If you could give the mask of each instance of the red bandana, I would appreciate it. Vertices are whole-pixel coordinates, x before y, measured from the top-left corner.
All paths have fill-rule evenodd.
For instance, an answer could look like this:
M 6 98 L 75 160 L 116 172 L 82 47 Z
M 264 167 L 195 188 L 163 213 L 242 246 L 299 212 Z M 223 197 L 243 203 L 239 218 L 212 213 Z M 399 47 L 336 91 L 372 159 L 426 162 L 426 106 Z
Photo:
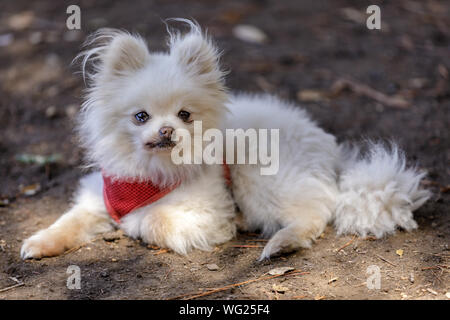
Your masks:
M 160 187 L 155 185 L 149 181 L 138 182 L 138 181 L 131 182 L 126 180 L 113 180 L 111 176 L 107 176 L 102 172 L 104 182 L 103 193 L 104 202 L 108 212 L 115 221 L 119 223 L 121 218 L 130 212 L 143 206 L 148 205 L 162 198 L 178 186 L 178 184 L 167 187 Z
M 160 199 L 169 193 L 179 185 L 179 183 L 168 187 L 160 187 L 155 185 L 150 181 L 142 181 L 144 182 L 121 180 L 113 180 L 112 177 L 106 175 L 103 171 L 102 174 L 104 183 L 103 192 L 103 196 L 105 205 L 109 214 L 116 222 L 120 223 L 120 219 L 132 211 L 139 208 L 150 204 Z M 226 184 L 230 187 L 231 181 L 231 177 L 229 168 L 225 163 L 224 168 L 224 175 Z

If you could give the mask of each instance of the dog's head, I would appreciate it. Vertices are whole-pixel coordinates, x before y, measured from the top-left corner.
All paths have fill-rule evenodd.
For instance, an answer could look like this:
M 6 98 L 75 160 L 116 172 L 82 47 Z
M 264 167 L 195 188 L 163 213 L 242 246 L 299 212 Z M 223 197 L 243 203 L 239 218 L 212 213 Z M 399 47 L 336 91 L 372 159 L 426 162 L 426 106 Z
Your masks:
M 191 26 L 188 34 L 170 33 L 169 52 L 151 52 L 142 37 L 115 30 L 103 30 L 96 33 L 87 43 L 94 46 L 79 56 L 83 59 L 83 71 L 87 62 L 92 62 L 92 73 L 87 76 L 90 85 L 79 121 L 79 130 L 83 145 L 87 150 L 90 163 L 96 165 L 117 176 L 157 179 L 170 182 L 185 171 L 187 166 L 176 166 L 171 161 L 170 153 L 174 145 L 172 135 L 180 128 L 189 130 L 193 139 L 193 122 L 201 119 L 203 129 L 216 128 L 226 109 L 225 104 L 227 97 L 223 81 L 224 73 L 220 70 L 218 62 L 219 55 L 214 45 L 201 31 L 197 25 L 189 21 L 185 21 Z

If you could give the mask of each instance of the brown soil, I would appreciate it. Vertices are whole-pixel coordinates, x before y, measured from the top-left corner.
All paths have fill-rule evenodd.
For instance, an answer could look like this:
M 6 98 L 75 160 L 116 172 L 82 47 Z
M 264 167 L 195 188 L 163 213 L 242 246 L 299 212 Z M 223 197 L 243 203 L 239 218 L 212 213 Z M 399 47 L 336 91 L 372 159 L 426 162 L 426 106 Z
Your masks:
M 289 265 L 306 273 L 258 281 L 205 296 L 209 299 L 444 299 L 450 290 L 449 273 L 449 207 L 450 161 L 449 38 L 450 3 L 445 1 L 378 1 L 382 11 L 382 31 L 368 30 L 355 12 L 341 9 L 352 7 L 365 17 L 365 8 L 372 2 L 343 0 L 325 2 L 319 1 L 161 1 L 112 2 L 106 1 L 79 1 L 82 12 L 82 32 L 68 32 L 65 25 L 67 1 L 2 1 L 0 10 L 0 44 L 12 36 L 13 40 L 0 48 L 0 177 L 0 299 L 163 299 L 258 278 L 273 268 Z M 336 236 L 331 226 L 310 250 L 303 250 L 261 263 L 256 262 L 262 247 L 239 248 L 235 245 L 265 245 L 253 234 L 239 234 L 235 240 L 218 247 L 212 252 L 195 252 L 185 257 L 151 248 L 119 234 L 99 239 L 63 256 L 35 261 L 21 261 L 18 255 L 22 241 L 36 231 L 49 225 L 70 206 L 69 200 L 81 174 L 82 152 L 77 146 L 73 131 L 73 114 L 79 104 L 83 82 L 70 65 L 86 35 L 101 26 L 117 27 L 139 32 L 146 37 L 151 48 L 156 50 L 164 48 L 165 27 L 160 19 L 179 16 L 195 18 L 206 28 L 224 51 L 223 63 L 231 72 L 228 78 L 229 87 L 236 90 L 273 92 L 287 99 L 298 100 L 298 92 L 307 89 L 315 90 L 316 101 L 302 103 L 326 130 L 336 135 L 340 141 L 362 137 L 396 139 L 406 151 L 410 160 L 429 171 L 426 183 L 435 195 L 415 215 L 420 227 L 413 233 L 400 232 L 385 239 L 375 240 Z M 350 78 L 388 95 L 398 95 L 411 103 L 407 108 L 392 107 L 350 90 L 330 95 L 332 84 L 342 77 Z M 232 28 L 237 24 L 252 24 L 265 32 L 270 40 L 263 44 L 250 44 L 234 38 Z M 23 153 L 45 155 L 62 154 L 60 161 L 45 165 L 23 163 L 15 157 Z M 68 265 L 81 267 L 81 290 L 69 290 L 66 286 Z M 381 290 L 368 290 L 366 268 L 375 264 L 381 269 Z M 33 196 L 22 195 L 19 187 L 39 183 L 42 189 Z M 220 269 L 210 272 L 206 264 L 216 264 Z M 3 291 L 18 282 L 23 285 Z

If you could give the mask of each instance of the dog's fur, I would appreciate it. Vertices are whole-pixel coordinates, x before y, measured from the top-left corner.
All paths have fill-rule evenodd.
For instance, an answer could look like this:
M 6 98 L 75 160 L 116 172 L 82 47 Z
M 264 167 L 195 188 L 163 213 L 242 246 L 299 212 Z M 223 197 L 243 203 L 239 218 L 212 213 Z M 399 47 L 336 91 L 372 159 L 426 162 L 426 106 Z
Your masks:
M 79 119 L 79 133 L 90 164 L 118 177 L 148 180 L 160 185 L 170 185 L 181 179 L 181 185 L 157 202 L 138 209 L 124 217 L 119 226 L 131 237 L 185 254 L 194 249 L 208 250 L 233 238 L 236 232 L 235 203 L 243 214 L 239 227 L 252 231 L 259 230 L 270 239 L 260 256 L 263 260 L 283 250 L 308 248 L 330 222 L 334 222 L 338 233 L 350 233 L 380 237 L 393 232 L 399 227 L 409 231 L 417 227 L 411 213 L 428 199 L 430 193 L 419 186 L 424 173 L 406 166 L 404 156 L 393 143 L 390 147 L 370 142 L 366 153 L 337 145 L 334 137 L 320 129 L 301 108 L 267 95 L 228 94 L 225 88 L 217 49 L 196 24 L 185 20 L 191 27 L 186 35 L 170 32 L 169 53 L 150 52 L 143 38 L 123 32 L 107 30 L 95 34 L 87 43 L 94 46 L 82 54 L 83 70 L 87 62 L 93 62 L 93 73 L 87 75 L 90 85 Z M 171 162 L 170 151 L 145 148 L 145 143 L 158 140 L 158 130 L 163 126 L 188 129 L 194 138 L 192 123 L 182 121 L 177 115 L 181 108 L 189 111 L 193 120 L 202 120 L 204 130 L 210 128 L 279 129 L 280 161 L 277 175 L 261 176 L 259 165 L 230 165 L 234 200 L 224 183 L 221 165 L 176 165 Z M 102 196 L 103 181 L 100 172 L 95 172 L 83 178 L 73 207 L 52 225 L 29 238 L 23 244 L 21 255 L 24 259 L 57 255 L 90 239 L 96 234 L 112 230 L 114 223 L 106 211 Z M 134 114 L 144 110 L 151 116 L 151 120 L 139 126 L 132 122 Z

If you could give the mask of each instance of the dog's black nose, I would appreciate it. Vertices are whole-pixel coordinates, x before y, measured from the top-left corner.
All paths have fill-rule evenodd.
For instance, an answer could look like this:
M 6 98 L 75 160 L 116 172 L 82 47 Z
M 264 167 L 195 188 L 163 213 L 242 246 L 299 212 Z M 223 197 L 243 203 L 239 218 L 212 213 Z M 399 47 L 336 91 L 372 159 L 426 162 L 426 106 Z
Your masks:
M 165 138 L 170 139 L 172 134 L 174 130 L 174 128 L 166 126 L 159 129 L 159 134 L 160 136 Z

